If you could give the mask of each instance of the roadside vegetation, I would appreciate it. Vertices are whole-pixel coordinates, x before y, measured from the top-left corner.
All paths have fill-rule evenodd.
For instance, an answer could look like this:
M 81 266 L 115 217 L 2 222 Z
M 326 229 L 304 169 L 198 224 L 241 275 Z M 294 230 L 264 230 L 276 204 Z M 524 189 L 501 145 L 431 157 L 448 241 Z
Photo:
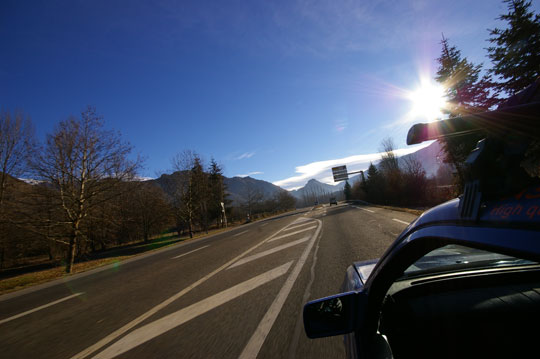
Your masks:
M 0 112 L 0 279 L 20 272 L 59 267 L 68 274 L 78 270 L 91 261 L 101 265 L 102 255 L 116 249 L 150 244 L 163 245 L 162 239 L 179 240 L 293 209 L 296 205 L 295 199 L 286 191 L 279 192 L 274 198 L 266 198 L 254 188 L 247 188 L 243 203 L 234 204 L 228 199 L 222 168 L 213 158 L 208 164 L 197 152 L 187 150 L 179 153 L 171 159 L 171 174 L 161 176 L 159 181 L 143 181 L 138 177 L 144 162 L 118 132 L 109 130 L 95 108 L 89 106 L 77 117 L 72 116 L 58 123 L 42 142 L 36 140 L 31 120 L 21 110 Z M 442 48 L 436 80 L 445 87 L 449 106 L 446 110 L 450 117 L 491 109 L 536 80 L 540 74 L 540 16 L 530 10 L 531 2 L 522 0 L 504 0 L 508 11 L 499 18 L 507 27 L 489 30 L 487 54 L 492 66 L 483 72 L 483 65 L 471 63 L 444 35 L 441 41 Z M 344 196 L 348 199 L 358 199 L 377 204 L 416 207 L 429 207 L 461 193 L 464 181 L 464 160 L 479 138 L 474 135 L 466 139 L 445 139 L 441 158 L 445 164 L 434 177 L 428 178 L 418 159 L 399 160 L 394 154 L 394 144 L 390 138 L 381 143 L 382 157 L 378 166 L 371 165 L 360 181 L 345 186 Z M 307 193 L 303 201 L 312 204 L 319 195 Z M 32 179 L 31 183 L 20 178 Z M 120 253 L 119 257 L 132 254 Z
M 89 106 L 77 117 L 72 116 L 58 123 L 55 129 L 41 143 L 35 138 L 31 121 L 22 111 L 0 113 L 0 224 L 0 279 L 31 271 L 61 267 L 67 273 L 73 273 L 75 268 L 86 268 L 85 262 L 103 263 L 95 260 L 109 256 L 117 248 L 132 247 L 137 244 L 151 244 L 150 248 L 163 245 L 163 233 L 174 233 L 173 240 L 182 240 L 232 225 L 247 222 L 246 210 L 251 220 L 295 208 L 295 200 L 285 191 L 269 199 L 253 193 L 246 202 L 233 206 L 228 199 L 221 166 L 211 158 L 209 165 L 194 151 L 183 151 L 171 159 L 171 175 L 162 175 L 160 180 L 144 181 L 137 176 L 143 165 L 142 159 L 133 153 L 133 147 L 122 139 L 119 133 L 106 129 L 103 117 L 98 114 L 95 108 Z

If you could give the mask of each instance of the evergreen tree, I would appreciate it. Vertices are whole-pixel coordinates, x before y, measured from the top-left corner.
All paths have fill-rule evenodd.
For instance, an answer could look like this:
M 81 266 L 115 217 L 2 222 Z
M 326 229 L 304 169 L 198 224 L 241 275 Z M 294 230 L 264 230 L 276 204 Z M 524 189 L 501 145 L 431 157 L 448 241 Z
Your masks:
M 348 200 L 352 199 L 351 198 L 351 186 L 348 181 L 345 182 L 344 191 L 345 199 Z
M 384 196 L 383 192 L 384 186 L 384 178 L 377 169 L 371 162 L 367 172 L 368 176 L 366 183 L 366 197 L 369 202 L 378 203 L 384 203 Z
M 226 198 L 226 186 L 224 182 L 224 178 L 222 173 L 222 169 L 212 157 L 210 164 L 209 173 L 209 193 L 210 191 L 209 210 L 211 220 L 218 220 L 218 223 L 225 227 L 226 223 L 226 219 L 221 203 L 224 203 L 225 207 L 229 202 Z
M 439 66 L 435 80 L 442 84 L 445 89 L 448 105 L 445 110 L 450 117 L 455 117 L 481 111 L 485 111 L 498 102 L 497 97 L 491 94 L 492 83 L 487 76 L 480 78 L 482 65 L 476 65 L 464 58 L 455 46 L 450 46 L 448 40 L 444 36 L 441 42 L 442 47 L 441 56 L 437 59 Z M 460 193 L 464 187 L 464 162 L 471 150 L 475 148 L 477 141 L 483 137 L 480 133 L 462 136 L 445 138 L 441 142 L 445 155 L 444 161 L 454 166 L 456 173 L 455 183 Z
M 497 18 L 506 22 L 509 26 L 505 29 L 496 28 L 490 31 L 489 41 L 494 45 L 487 48 L 488 55 L 494 66 L 488 71 L 498 77 L 501 81 L 496 84 L 496 88 L 512 95 L 534 82 L 540 75 L 540 15 L 529 11 L 532 2 L 523 0 L 503 0 L 508 6 L 508 13 Z

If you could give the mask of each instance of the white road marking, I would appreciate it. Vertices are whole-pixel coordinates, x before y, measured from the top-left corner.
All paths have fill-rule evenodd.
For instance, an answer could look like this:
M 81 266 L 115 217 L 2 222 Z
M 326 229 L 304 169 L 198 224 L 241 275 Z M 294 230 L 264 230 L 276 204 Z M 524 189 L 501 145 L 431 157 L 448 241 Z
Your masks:
M 311 221 L 313 219 L 310 217 L 303 217 L 299 218 L 295 221 L 292 223 L 295 224 L 302 223 L 307 221 Z
M 35 312 L 40 310 L 54 305 L 70 299 L 81 295 L 85 293 L 84 292 L 80 292 L 60 299 L 41 306 L 24 312 L 18 314 L 11 317 L 10 317 L 0 320 L 0 324 L 2 324 L 10 321 L 24 316 Z
M 133 331 L 100 353 L 93 357 L 95 359 L 110 359 L 122 354 L 176 327 L 244 294 L 287 273 L 293 262 L 293 260 L 287 263 L 214 295 L 168 315 Z
M 392 220 L 397 222 L 400 223 L 407 225 L 411 224 L 410 223 L 397 219 L 393 218 L 395 219 L 392 219 Z
M 313 221 L 308 221 L 308 222 L 296 225 L 289 227 L 288 227 L 283 231 L 286 231 L 302 227 L 307 225 L 311 225 L 314 224 Z
M 75 355 L 70 359 L 81 359 L 85 358 L 103 347 L 128 331 L 173 302 L 200 285 L 238 260 L 259 247 L 284 230 L 285 226 L 259 243 L 253 246 L 215 270 L 195 282 L 156 306 L 141 315 L 105 337 L 96 343 Z
M 266 225 L 269 223 L 267 222 L 262 224 L 261 223 L 261 227 Z
M 355 205 L 355 208 L 360 209 L 371 213 L 375 213 L 374 212 L 373 210 L 365 209 L 366 208 L 356 207 Z
M 249 230 L 245 230 L 245 231 L 238 233 L 232 236 L 234 237 L 239 236 L 248 232 L 249 232 Z
M 186 253 L 170 258 L 172 259 L 176 259 L 192 253 L 198 251 L 207 247 L 209 247 L 209 245 L 207 245 L 202 247 L 201 247 Z
M 280 239 L 295 235 L 299 233 L 303 232 L 317 228 L 317 226 L 313 226 L 293 232 L 288 233 L 277 237 L 275 237 L 268 241 L 271 242 Z
M 297 245 L 306 241 L 309 240 L 309 236 L 304 237 L 304 238 L 282 245 L 276 247 L 244 258 L 235 263 L 228 268 L 229 269 L 239 266 L 246 263 L 260 258 L 280 251 L 293 246 Z
M 274 301 L 259 324 L 257 328 L 239 357 L 239 359 L 247 359 L 256 358 L 267 336 L 282 308 L 302 268 L 305 263 L 310 252 L 319 234 L 322 227 L 322 223 L 320 220 L 316 220 L 319 224 L 318 228 L 296 264 Z

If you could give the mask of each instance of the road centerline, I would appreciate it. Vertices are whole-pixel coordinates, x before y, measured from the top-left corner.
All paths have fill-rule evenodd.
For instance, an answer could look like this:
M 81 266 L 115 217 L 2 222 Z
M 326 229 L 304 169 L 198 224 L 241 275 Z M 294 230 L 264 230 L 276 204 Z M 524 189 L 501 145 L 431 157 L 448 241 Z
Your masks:
M 269 308 L 246 346 L 243 350 L 238 359 L 247 359 L 256 358 L 264 342 L 283 306 L 295 282 L 298 277 L 316 240 L 320 233 L 322 226 L 322 222 L 316 219 L 319 225 L 298 261 L 286 280 L 285 283 Z
M 203 249 L 207 247 L 209 247 L 209 245 L 207 245 L 202 247 L 201 247 L 186 253 L 181 254 L 177 256 L 170 258 L 172 259 L 176 259 L 187 255 Z
M 374 213 L 374 211 L 372 210 L 367 209 L 359 207 L 354 206 L 356 207 L 355 208 L 365 211 L 372 213 Z
M 85 293 L 84 292 L 80 292 L 57 300 L 41 306 L 35 308 L 18 314 L 4 319 L 0 320 L 0 324 L 2 324 L 10 321 L 24 316 L 46 308 L 62 302 L 81 295 Z
M 393 218 L 392 220 L 396 222 L 401 223 L 407 225 L 411 224 L 410 223 L 397 219 Z
M 246 233 L 250 231 L 248 230 L 244 230 L 246 231 L 243 231 L 232 236 L 235 237 L 236 237 Z
M 288 233 L 277 237 L 275 237 L 268 241 L 270 242 L 288 237 L 304 232 L 310 230 L 317 228 L 317 226 L 313 226 L 304 229 L 293 232 Z
M 272 234 L 259 243 L 251 247 L 242 253 L 221 266 L 180 291 L 128 323 L 100 340 L 96 343 L 85 349 L 72 357 L 71 359 L 83 359 L 100 349 L 112 341 L 121 336 L 145 320 L 195 288 L 205 282 L 243 257 L 258 248 L 283 231 L 288 226 L 285 226 Z
M 161 318 L 155 321 L 137 329 L 127 335 L 100 353 L 93 357 L 93 359 L 110 359 L 122 354 L 166 332 L 213 309 L 234 299 L 287 273 L 293 262 L 291 261 L 232 287 Z
M 228 269 L 230 269 L 252 261 L 266 256 L 280 251 L 307 241 L 311 237 L 307 236 L 303 238 L 289 243 L 284 244 L 256 254 L 246 257 L 231 265 Z
M 310 221 L 300 224 L 288 227 L 283 231 L 287 231 L 298 228 L 308 225 L 312 225 L 314 224 L 313 221 Z

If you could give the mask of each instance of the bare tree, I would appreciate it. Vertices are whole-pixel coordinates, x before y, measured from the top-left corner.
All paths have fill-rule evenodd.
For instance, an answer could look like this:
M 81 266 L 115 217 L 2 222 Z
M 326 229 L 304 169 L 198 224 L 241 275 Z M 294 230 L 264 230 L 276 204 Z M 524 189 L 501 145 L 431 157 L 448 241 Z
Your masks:
M 8 112 L 4 112 L 0 113 L 0 202 L 1 207 L 7 182 L 7 175 L 15 177 L 19 176 L 25 172 L 28 157 L 31 151 L 32 145 L 34 141 L 34 130 L 29 118 L 24 118 L 23 112 L 17 111 L 13 115 Z
M 6 111 L 0 112 L 0 268 L 2 268 L 5 258 L 6 236 L 7 238 L 6 225 L 7 215 L 4 210 L 4 201 L 7 188 L 10 182 L 9 177 L 17 177 L 23 174 L 26 170 L 27 160 L 32 148 L 34 141 L 34 134 L 33 127 L 29 118 L 25 118 L 21 111 L 16 111 L 13 115 Z
M 190 150 L 184 150 L 174 156 L 171 162 L 173 168 L 176 172 L 173 181 L 169 184 L 172 188 L 168 191 L 172 197 L 173 206 L 175 210 L 177 221 L 187 225 L 190 237 L 193 238 L 193 226 L 196 213 L 196 194 L 194 189 L 192 171 L 199 156 L 194 152 Z
M 109 200 L 120 193 L 116 189 L 121 187 L 122 182 L 132 179 L 141 165 L 141 159 L 137 158 L 133 160 L 128 159 L 133 148 L 130 144 L 122 141 L 119 133 L 105 130 L 102 116 L 97 114 L 95 108 L 88 106 L 81 114 L 81 119 L 71 117 L 59 123 L 53 133 L 47 136 L 45 145 L 40 150 L 32 162 L 32 166 L 38 178 L 48 183 L 54 188 L 58 202 L 65 217 L 60 219 L 68 228 L 68 246 L 66 266 L 66 272 L 71 274 L 78 244 L 85 237 L 82 228 L 83 222 L 93 207 Z

